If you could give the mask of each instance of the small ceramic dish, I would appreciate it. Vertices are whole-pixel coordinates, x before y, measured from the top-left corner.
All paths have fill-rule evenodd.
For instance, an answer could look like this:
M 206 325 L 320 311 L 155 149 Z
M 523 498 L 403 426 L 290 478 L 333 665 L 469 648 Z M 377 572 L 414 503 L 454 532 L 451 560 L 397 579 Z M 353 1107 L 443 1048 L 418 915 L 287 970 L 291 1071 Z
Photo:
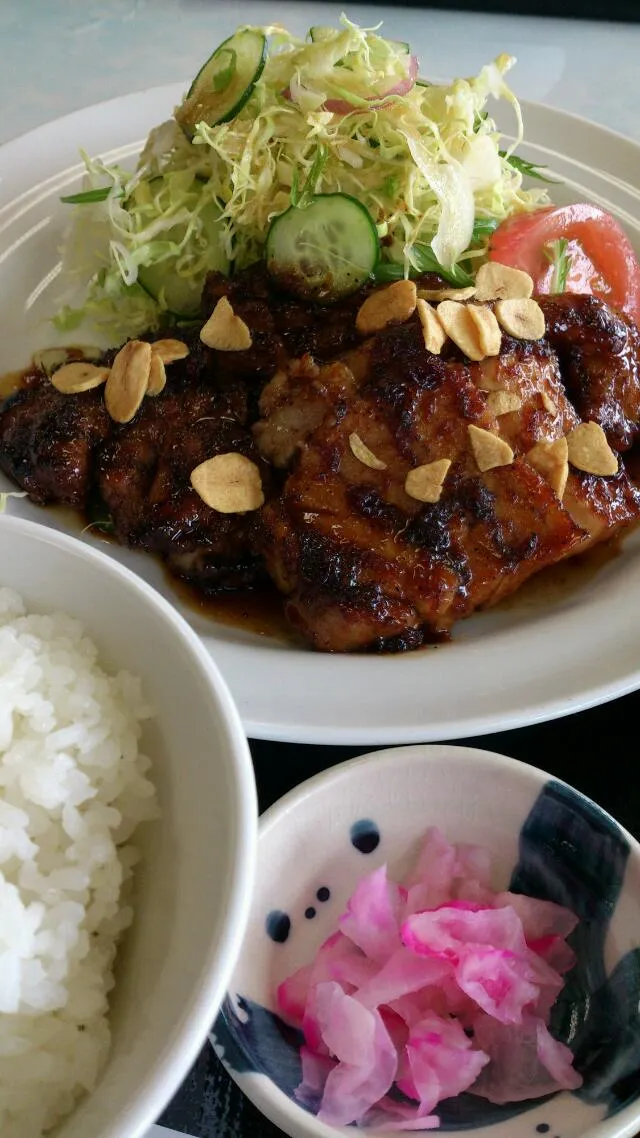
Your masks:
M 579 916 L 580 922 L 570 941 L 578 958 L 551 1016 L 553 1035 L 570 1045 L 585 1083 L 579 1091 L 558 1093 L 540 1100 L 496 1105 L 467 1092 L 439 1105 L 440 1130 L 464 1130 L 485 1138 L 537 1138 L 625 1138 L 640 1130 L 640 845 L 595 803 L 541 771 L 494 753 L 445 745 L 408 747 L 379 752 L 339 765 L 299 786 L 270 809 L 261 819 L 257 879 L 249 926 L 228 994 L 210 1040 L 239 1087 L 269 1119 L 293 1138 L 327 1138 L 338 1133 L 296 1102 L 294 1091 L 301 1080 L 300 1035 L 276 1015 L 275 986 L 308 961 L 335 928 L 348 898 L 363 875 L 387 862 L 390 876 L 401 881 L 428 826 L 437 825 L 450 841 L 479 843 L 494 853 L 495 886 L 563 903 Z

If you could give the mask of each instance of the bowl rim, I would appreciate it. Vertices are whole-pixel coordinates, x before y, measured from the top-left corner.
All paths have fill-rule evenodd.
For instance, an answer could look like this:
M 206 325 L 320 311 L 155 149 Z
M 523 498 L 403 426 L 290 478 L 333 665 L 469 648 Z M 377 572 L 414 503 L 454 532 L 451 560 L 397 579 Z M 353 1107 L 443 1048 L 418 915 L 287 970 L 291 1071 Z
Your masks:
M 140 1138 L 162 1112 L 196 1060 L 224 996 L 240 951 L 250 911 L 257 856 L 258 809 L 256 784 L 248 741 L 236 706 L 221 672 L 198 636 L 173 606 L 147 582 L 106 554 L 74 537 L 29 520 L 3 515 L 0 519 L 0 544 L 3 532 L 18 535 L 41 546 L 54 546 L 72 559 L 82 560 L 113 579 L 119 587 L 130 591 L 168 625 L 190 655 L 220 715 L 222 732 L 227 752 L 232 758 L 229 769 L 235 802 L 236 823 L 232 837 L 231 872 L 227 890 L 224 927 L 202 962 L 194 991 L 170 1037 L 166 1037 L 155 1061 L 150 1067 L 132 1102 L 123 1104 L 114 1117 L 100 1128 L 99 1138 Z
M 550 780 L 566 786 L 609 819 L 629 843 L 630 854 L 640 865 L 640 843 L 608 812 L 592 799 L 561 779 L 540 768 L 500 753 L 480 748 L 441 743 L 437 744 L 416 744 L 378 749 L 350 759 L 318 773 L 287 792 L 262 814 L 259 821 L 258 852 L 261 839 L 271 835 L 272 830 L 309 798 L 319 792 L 339 792 L 341 785 L 350 778 L 353 772 L 362 768 L 394 767 L 400 758 L 416 765 L 448 763 L 454 765 L 465 765 L 471 758 L 508 776 L 539 786 Z M 339 1134 L 350 1135 L 353 1128 L 335 1129 L 320 1121 L 291 1099 L 267 1076 L 251 1072 L 239 1073 L 225 1065 L 230 1076 L 261 1113 L 292 1138 L 335 1138 Z M 613 1116 L 593 1125 L 582 1138 L 635 1138 L 640 1120 L 640 1098 Z
M 391 766 L 399 759 L 405 759 L 417 765 L 425 762 L 432 765 L 445 761 L 451 765 L 466 763 L 472 758 L 507 775 L 514 776 L 537 787 L 551 780 L 568 788 L 575 794 L 594 807 L 614 825 L 626 839 L 635 858 L 640 859 L 640 842 L 612 815 L 594 800 L 561 778 L 534 765 L 500 753 L 477 747 L 445 743 L 426 743 L 385 747 L 353 757 L 320 772 L 294 787 L 261 814 L 258 829 L 258 841 L 304 801 L 318 792 L 339 792 L 340 784 L 349 779 L 353 771 L 366 765 L 373 768 Z

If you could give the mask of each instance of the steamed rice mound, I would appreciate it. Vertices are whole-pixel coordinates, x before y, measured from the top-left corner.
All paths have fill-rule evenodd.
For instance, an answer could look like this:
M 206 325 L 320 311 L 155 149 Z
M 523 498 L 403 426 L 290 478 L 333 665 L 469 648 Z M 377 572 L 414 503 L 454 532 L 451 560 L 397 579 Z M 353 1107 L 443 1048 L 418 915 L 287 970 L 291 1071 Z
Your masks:
M 66 615 L 27 615 L 18 595 L 0 587 L 0 1132 L 3 1138 L 36 1138 L 66 1115 L 84 1093 L 93 1089 L 108 1053 L 110 1041 L 107 996 L 113 985 L 113 968 L 118 938 L 133 918 L 126 900 L 137 852 L 128 843 L 138 823 L 157 814 L 153 787 L 147 776 L 151 761 L 138 751 L 142 721 L 151 714 L 142 697 L 139 680 L 124 672 L 109 677 L 98 664 L 96 646 L 86 637 L 80 624 Z

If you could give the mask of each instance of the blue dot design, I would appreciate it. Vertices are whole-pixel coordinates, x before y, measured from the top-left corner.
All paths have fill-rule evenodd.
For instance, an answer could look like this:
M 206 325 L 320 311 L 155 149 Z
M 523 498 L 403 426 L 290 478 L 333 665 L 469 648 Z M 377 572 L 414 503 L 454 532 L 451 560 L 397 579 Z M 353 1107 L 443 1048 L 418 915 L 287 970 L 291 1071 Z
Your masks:
M 287 913 L 277 910 L 272 910 L 267 916 L 265 923 L 267 935 L 276 943 L 285 943 L 289 936 L 291 929 L 291 920 Z
M 350 839 L 353 846 L 360 852 L 364 854 L 369 854 L 375 851 L 380 842 L 380 833 L 376 823 L 369 819 L 362 819 L 357 821 L 351 826 L 350 835 Z

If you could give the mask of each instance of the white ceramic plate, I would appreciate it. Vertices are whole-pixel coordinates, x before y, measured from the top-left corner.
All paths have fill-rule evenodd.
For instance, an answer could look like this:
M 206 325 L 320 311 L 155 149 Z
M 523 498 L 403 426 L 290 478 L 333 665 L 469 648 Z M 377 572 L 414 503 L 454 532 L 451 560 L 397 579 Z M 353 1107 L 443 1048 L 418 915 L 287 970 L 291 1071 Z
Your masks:
M 636 582 L 640 566 L 640 533 L 627 539 L 622 552 L 589 578 L 577 580 L 572 590 L 538 604 L 524 598 L 501 610 L 476 616 L 457 628 L 452 644 L 400 657 L 346 657 L 322 655 L 215 623 L 182 606 L 158 566 L 146 555 L 101 545 L 174 601 L 208 645 L 232 690 L 249 736 L 323 744 L 383 744 L 458 738 L 522 725 L 571 713 L 640 687 L 640 607 Z M 65 209 L 58 197 L 77 184 L 81 171 L 77 156 L 80 145 L 111 160 L 130 161 L 150 128 L 171 114 L 184 89 L 179 84 L 127 96 L 71 114 L 0 148 L 0 372 L 26 364 L 34 348 L 55 342 L 49 323 L 55 292 L 55 272 Z M 548 164 L 565 183 L 551 188 L 558 203 L 588 198 L 615 212 L 640 250 L 640 192 L 632 184 L 640 168 L 640 146 L 581 119 L 534 104 L 524 105 L 527 143 L 521 152 L 535 162 Z M 63 529 L 66 522 L 21 500 L 13 500 L 10 511 Z

